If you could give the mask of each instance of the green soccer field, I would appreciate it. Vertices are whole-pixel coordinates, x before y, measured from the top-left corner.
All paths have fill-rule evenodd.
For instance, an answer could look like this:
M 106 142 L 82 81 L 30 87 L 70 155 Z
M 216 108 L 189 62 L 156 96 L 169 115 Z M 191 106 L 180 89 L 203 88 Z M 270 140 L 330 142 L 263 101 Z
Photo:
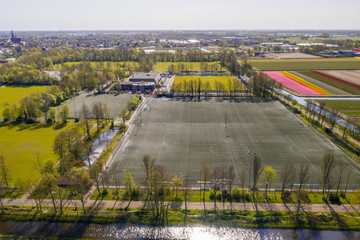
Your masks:
M 127 169 L 131 172 L 138 183 L 142 183 L 144 176 L 142 161 L 142 155 L 149 154 L 157 163 L 165 165 L 172 178 L 178 173 L 184 174 L 194 186 L 200 179 L 201 165 L 206 162 L 212 169 L 216 166 L 224 164 L 225 166 L 234 165 L 236 177 L 236 186 L 239 182 L 238 177 L 244 173 L 248 177 L 250 156 L 247 152 L 255 152 L 262 160 L 263 166 L 269 165 L 278 170 L 287 163 L 291 164 L 298 168 L 301 163 L 310 163 L 311 178 L 306 187 L 311 188 L 319 188 L 320 165 L 324 152 L 333 151 L 336 157 L 336 168 L 334 172 L 335 180 L 338 175 L 339 166 L 343 167 L 347 174 L 351 174 L 351 188 L 360 171 L 359 165 L 338 149 L 326 138 L 320 133 L 306 125 L 278 102 L 231 102 L 227 103 L 212 99 L 200 101 L 192 101 L 169 99 L 158 99 L 148 98 L 141 111 L 141 125 L 139 114 L 135 120 L 135 125 L 128 137 L 124 140 L 122 147 L 111 163 L 109 185 L 114 184 L 114 177 L 117 173 L 122 180 L 123 170 Z M 225 128 L 226 108 L 227 110 L 227 128 Z
M 8 104 L 12 106 L 13 104 L 17 104 L 24 98 L 34 93 L 43 92 L 49 87 L 47 86 L 33 86 L 29 87 L 0 87 L 0 117 L 2 117 L 2 113 L 4 108 L 4 104 Z
M 35 181 L 40 177 L 40 173 L 36 170 L 37 154 L 39 154 L 40 161 L 44 162 L 51 159 L 54 163 L 58 160 L 52 149 L 55 137 L 61 132 L 74 126 L 70 125 L 65 126 L 59 125 L 29 124 L 22 124 L 18 125 L 12 124 L 0 124 L 0 155 L 5 157 L 11 176 L 11 183 L 12 185 L 16 183 L 18 179 L 25 180 Z
M 257 59 L 253 58 L 249 59 L 249 63 L 254 67 L 259 70 L 264 71 L 289 71 L 294 70 L 292 71 L 303 70 L 345 70 L 360 69 L 360 60 L 353 58 L 338 58 L 332 59 L 328 58 L 312 59 Z

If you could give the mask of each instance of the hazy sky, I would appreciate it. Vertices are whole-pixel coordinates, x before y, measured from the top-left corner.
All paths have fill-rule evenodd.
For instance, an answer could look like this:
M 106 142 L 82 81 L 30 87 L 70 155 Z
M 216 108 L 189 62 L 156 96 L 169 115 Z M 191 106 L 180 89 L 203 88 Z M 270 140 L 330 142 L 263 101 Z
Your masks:
M 153 30 L 176 29 L 360 29 L 360 0 L 299 0 L 295 1 L 287 0 L 182 0 L 175 1 L 169 0 L 63 0 L 56 1 L 52 0 L 0 0 L 0 30 L 76 30 Z

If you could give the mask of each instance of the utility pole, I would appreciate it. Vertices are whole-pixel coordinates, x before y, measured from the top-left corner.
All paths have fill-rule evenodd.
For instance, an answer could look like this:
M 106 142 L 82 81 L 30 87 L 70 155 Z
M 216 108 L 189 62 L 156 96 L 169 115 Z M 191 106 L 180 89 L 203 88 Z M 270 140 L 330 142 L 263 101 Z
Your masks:
M 250 160 L 249 175 L 249 181 L 248 185 L 249 191 L 251 187 L 250 188 L 251 178 L 251 170 L 253 158 L 254 154 L 257 154 L 254 152 L 250 152 L 249 150 L 248 154 L 250 155 Z

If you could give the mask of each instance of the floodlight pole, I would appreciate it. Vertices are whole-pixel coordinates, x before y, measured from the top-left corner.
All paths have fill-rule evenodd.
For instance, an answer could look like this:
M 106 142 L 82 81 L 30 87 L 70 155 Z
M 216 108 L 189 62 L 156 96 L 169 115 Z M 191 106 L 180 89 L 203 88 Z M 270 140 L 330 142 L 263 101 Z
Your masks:
M 250 152 L 249 150 L 248 154 L 250 154 L 250 161 L 249 176 L 249 180 L 248 187 L 250 191 L 251 174 L 251 170 L 252 162 L 254 154 L 257 154 L 254 152 Z

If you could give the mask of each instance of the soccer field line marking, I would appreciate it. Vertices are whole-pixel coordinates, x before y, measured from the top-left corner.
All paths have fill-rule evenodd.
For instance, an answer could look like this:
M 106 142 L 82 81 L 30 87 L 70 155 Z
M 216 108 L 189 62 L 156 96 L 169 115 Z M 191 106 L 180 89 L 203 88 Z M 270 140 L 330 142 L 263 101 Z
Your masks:
M 227 149 L 228 147 L 228 152 L 230 155 L 231 160 L 236 174 L 237 179 L 239 179 L 239 177 L 236 166 L 235 165 L 235 164 L 232 153 L 230 150 L 230 147 L 228 141 L 229 143 L 229 140 L 225 132 L 225 128 L 221 129 L 224 131 L 222 131 L 223 133 L 225 138 Z
M 303 151 L 296 146 L 296 145 L 289 136 L 286 136 L 290 141 L 294 146 L 295 144 L 295 146 L 299 151 L 301 154 L 308 162 L 314 169 L 315 171 L 319 171 L 317 169 L 306 156 Z

